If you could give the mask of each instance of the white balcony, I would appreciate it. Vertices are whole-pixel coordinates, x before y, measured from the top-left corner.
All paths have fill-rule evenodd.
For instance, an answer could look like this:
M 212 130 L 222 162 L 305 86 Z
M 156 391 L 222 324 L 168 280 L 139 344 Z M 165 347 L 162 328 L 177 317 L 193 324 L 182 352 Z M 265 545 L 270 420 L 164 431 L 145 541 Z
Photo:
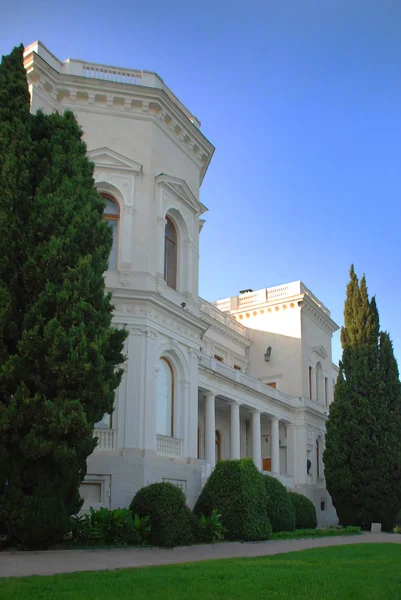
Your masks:
M 94 429 L 94 437 L 98 437 L 98 443 L 94 451 L 101 451 L 112 450 L 114 449 L 116 434 L 115 430 L 111 429 L 105 429 Z
M 180 458 L 182 455 L 182 440 L 175 438 L 157 434 L 157 454 L 163 456 L 174 458 Z

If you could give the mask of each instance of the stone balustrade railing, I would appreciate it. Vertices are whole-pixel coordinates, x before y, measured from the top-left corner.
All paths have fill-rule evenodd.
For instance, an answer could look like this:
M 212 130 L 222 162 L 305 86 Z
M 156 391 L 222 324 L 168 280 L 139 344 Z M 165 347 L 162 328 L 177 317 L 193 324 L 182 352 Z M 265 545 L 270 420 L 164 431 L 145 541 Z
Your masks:
M 61 61 L 55 56 L 40 42 L 35 42 L 26 48 L 24 52 L 25 66 L 27 67 L 28 63 L 33 60 L 34 54 L 36 54 L 44 60 L 58 73 L 67 75 L 71 75 L 108 82 L 136 85 L 161 89 L 181 110 L 198 129 L 202 123 L 186 108 L 164 82 L 159 75 L 153 72 L 133 69 L 127 69 L 94 63 L 89 63 L 74 59 L 69 59 L 65 61 Z
M 115 430 L 111 429 L 94 429 L 94 437 L 98 437 L 98 443 L 94 451 L 107 450 L 113 450 L 115 442 Z
M 301 281 L 291 282 L 291 283 L 241 294 L 231 298 L 227 298 L 213 302 L 212 305 L 220 311 L 225 312 L 246 308 L 262 304 L 279 299 L 305 294 L 311 298 L 326 314 L 330 315 L 330 311 Z
M 84 63 L 82 65 L 80 75 L 84 77 L 107 81 L 112 81 L 118 83 L 132 84 L 141 85 L 143 76 L 141 71 L 121 69 L 95 64 L 90 64 Z
M 157 454 L 162 456 L 173 457 L 177 458 L 182 456 L 182 440 L 158 434 L 157 437 Z

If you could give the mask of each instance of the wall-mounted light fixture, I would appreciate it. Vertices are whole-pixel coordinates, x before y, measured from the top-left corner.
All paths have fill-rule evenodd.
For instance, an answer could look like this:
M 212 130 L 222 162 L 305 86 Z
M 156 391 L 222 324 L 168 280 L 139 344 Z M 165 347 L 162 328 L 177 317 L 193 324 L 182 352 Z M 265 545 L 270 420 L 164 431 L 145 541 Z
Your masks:
M 268 346 L 264 355 L 264 358 L 265 362 L 269 362 L 271 357 L 272 349 L 272 347 L 270 346 Z

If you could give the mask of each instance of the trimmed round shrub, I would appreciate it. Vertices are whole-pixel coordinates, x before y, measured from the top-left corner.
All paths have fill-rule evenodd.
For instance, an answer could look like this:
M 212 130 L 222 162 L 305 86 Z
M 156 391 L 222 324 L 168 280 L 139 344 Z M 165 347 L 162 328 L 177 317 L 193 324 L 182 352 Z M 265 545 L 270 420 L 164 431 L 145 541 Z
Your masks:
M 317 527 L 317 521 L 316 510 L 314 504 L 306 497 L 304 495 L 293 492 L 289 492 L 289 496 L 293 505 L 295 511 L 296 525 L 296 529 L 313 529 Z
M 295 511 L 287 490 L 283 484 L 274 477 L 264 474 L 263 479 L 267 495 L 267 512 L 272 528 L 272 532 L 293 531 L 296 525 Z
M 129 507 L 133 516 L 137 515 L 142 518 L 149 516 L 150 520 L 150 530 L 148 540 L 150 544 L 165 547 L 172 547 L 191 544 L 194 540 L 194 529 L 197 525 L 193 514 L 186 504 L 184 493 L 178 488 L 170 483 L 156 483 L 140 489 L 133 499 Z
M 206 483 L 194 508 L 194 513 L 199 516 L 203 514 L 209 518 L 214 508 L 221 516 L 222 525 L 227 529 L 226 538 L 231 539 L 252 541 L 269 539 L 271 532 L 271 526 L 267 514 L 267 496 L 262 476 L 250 458 L 240 460 L 233 460 L 219 461 Z

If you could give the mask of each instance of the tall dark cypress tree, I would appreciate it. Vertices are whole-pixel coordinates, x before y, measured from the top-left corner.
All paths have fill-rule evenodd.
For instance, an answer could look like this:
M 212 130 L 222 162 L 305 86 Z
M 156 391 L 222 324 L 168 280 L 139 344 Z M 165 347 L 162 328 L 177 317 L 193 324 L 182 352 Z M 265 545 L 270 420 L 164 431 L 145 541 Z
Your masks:
M 86 159 L 86 147 L 81 138 L 82 133 L 72 113 L 29 116 L 31 155 L 35 157 L 29 168 L 29 183 L 33 200 L 21 218 L 24 231 L 23 252 L 19 252 L 19 241 L 16 246 L 21 257 L 18 284 L 14 286 L 19 303 L 20 326 L 16 346 L 11 349 L 2 377 L 4 394 L 0 428 L 0 444 L 3 448 L 6 460 L 0 497 L 0 516 L 5 523 L 10 538 L 25 546 L 45 546 L 63 536 L 69 530 L 69 516 L 80 509 L 79 485 L 86 473 L 86 460 L 96 446 L 93 437 L 94 424 L 107 412 L 112 412 L 115 391 L 120 381 L 121 373 L 116 367 L 123 361 L 122 351 L 126 332 L 111 326 L 112 308 L 110 296 L 105 293 L 103 276 L 112 242 L 110 230 L 102 219 L 104 202 L 94 188 L 93 165 Z
M 31 201 L 31 188 L 30 175 L 33 155 L 30 133 L 30 101 L 25 71 L 23 65 L 23 46 L 14 49 L 10 56 L 5 56 L 0 64 L 0 235 L 0 364 L 4 364 L 9 354 L 15 351 L 20 329 L 20 308 L 17 290 L 21 285 L 21 264 L 25 255 L 24 240 L 24 223 Z M 2 391 L 0 382 L 0 396 Z
M 344 326 L 341 331 L 343 353 L 338 380 L 327 426 L 326 445 L 324 456 L 326 482 L 341 523 L 359 525 L 367 529 L 372 522 L 379 521 L 387 530 L 393 525 L 395 516 L 401 505 L 400 467 L 401 455 L 401 445 L 399 434 L 401 399 L 397 367 L 388 335 L 379 333 L 379 319 L 375 298 L 369 299 L 365 277 L 359 282 L 352 266 L 344 311 Z
M 23 297 L 22 265 L 26 254 L 25 231 L 24 225 L 30 206 L 32 194 L 30 176 L 33 156 L 30 131 L 30 99 L 23 62 L 23 46 L 19 46 L 8 56 L 3 57 L 0 67 L 0 497 L 9 473 L 9 458 L 4 441 L 4 435 L 9 426 L 8 402 L 14 388 L 9 384 L 10 374 L 13 368 L 12 364 L 21 332 L 22 321 Z

